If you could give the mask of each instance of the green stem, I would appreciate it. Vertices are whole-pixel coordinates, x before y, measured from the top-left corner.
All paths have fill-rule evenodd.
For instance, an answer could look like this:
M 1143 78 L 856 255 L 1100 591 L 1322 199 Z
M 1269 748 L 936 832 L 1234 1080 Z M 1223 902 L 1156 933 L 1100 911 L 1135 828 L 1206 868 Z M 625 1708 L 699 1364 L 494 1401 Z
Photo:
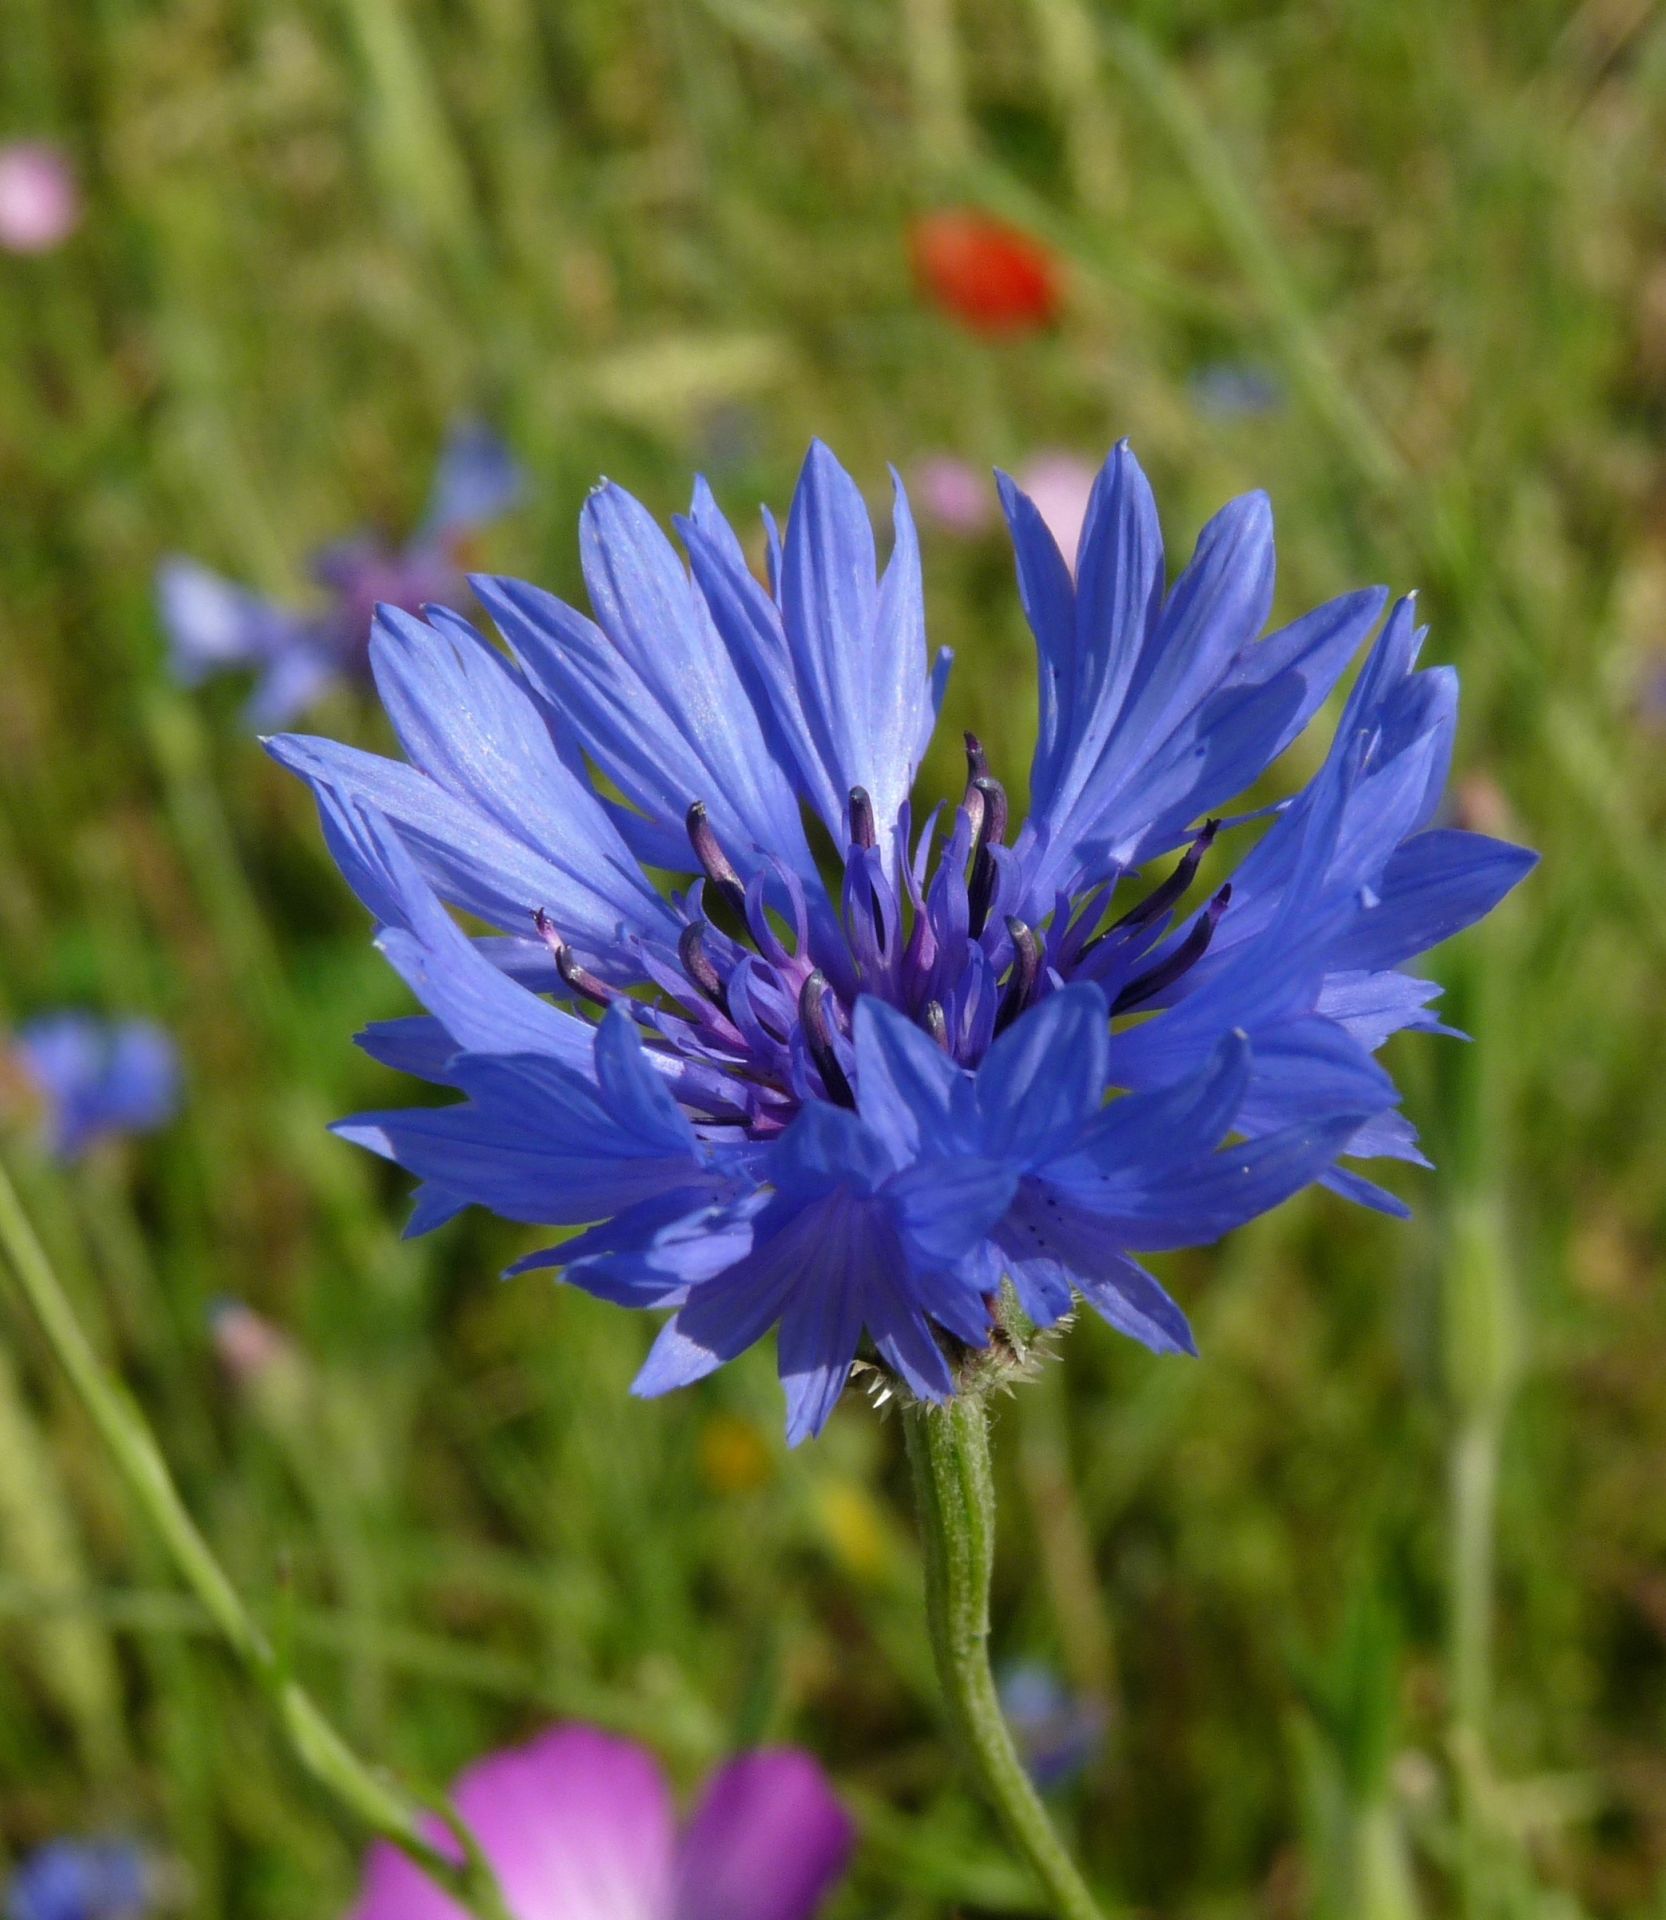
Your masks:
M 1451 1642 L 1453 1720 L 1485 1750 L 1491 1690 L 1491 1651 L 1497 1487 L 1500 1446 L 1498 1423 L 1484 1416 L 1464 1423 L 1453 1436 L 1450 1460 L 1452 1517 Z
M 994 1494 L 986 1412 L 980 1400 L 961 1396 L 945 1407 L 915 1406 L 905 1411 L 904 1423 L 923 1541 L 928 1619 L 938 1675 L 964 1755 L 1010 1839 L 1037 1875 L 1059 1920 L 1102 1920 L 1101 1911 L 1052 1824 L 1019 1757 L 1001 1711 L 988 1657 L 989 1599 L 994 1553 Z
M 0 1165 L 0 1240 L 19 1290 L 123 1477 L 185 1580 L 236 1657 L 269 1698 L 281 1728 L 302 1765 L 342 1806 L 379 1836 L 399 1848 L 479 1920 L 511 1920 L 495 1878 L 466 1829 L 444 1809 L 439 1809 L 465 1854 L 461 1864 L 452 1860 L 426 1836 L 421 1808 L 378 1775 L 352 1751 L 305 1690 L 289 1676 L 285 1661 L 252 1617 L 185 1507 L 156 1440 L 138 1407 L 99 1361 L 4 1169 Z

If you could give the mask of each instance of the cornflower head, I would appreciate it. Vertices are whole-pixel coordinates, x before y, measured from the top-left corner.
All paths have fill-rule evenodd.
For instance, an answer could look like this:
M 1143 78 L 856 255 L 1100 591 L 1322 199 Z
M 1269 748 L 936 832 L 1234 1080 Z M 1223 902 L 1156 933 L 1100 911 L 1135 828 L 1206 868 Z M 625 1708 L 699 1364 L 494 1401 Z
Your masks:
M 139 1920 L 154 1907 L 154 1872 L 142 1851 L 125 1839 L 79 1840 L 55 1839 L 37 1848 L 19 1864 L 6 1890 L 6 1920 Z
M 462 550 L 469 536 L 513 507 L 521 494 L 521 475 L 508 450 L 496 436 L 474 421 L 454 426 L 441 453 L 427 508 L 414 534 L 400 543 L 371 532 L 355 535 L 317 551 L 310 566 L 324 603 L 312 610 L 295 610 L 259 596 L 185 557 L 169 557 L 157 569 L 157 597 L 175 679 L 187 687 L 227 671 L 252 671 L 257 678 L 247 711 L 251 726 L 287 725 L 333 684 L 368 678 L 368 643 L 373 614 L 380 604 L 414 610 L 431 601 L 459 600 L 466 594 Z
M 1231 818 L 1225 811 L 1301 734 L 1383 616 L 1382 591 L 1351 592 L 1263 638 L 1274 589 L 1271 510 L 1257 493 L 1222 508 L 1171 588 L 1151 490 L 1125 444 L 1097 476 L 1072 568 L 1029 497 L 1000 481 L 1042 689 L 1027 821 L 975 737 L 958 801 L 916 817 L 910 792 L 945 690 L 949 658 L 928 659 L 917 542 L 901 484 L 883 573 L 862 496 L 825 446 L 809 453 L 782 539 L 767 519 L 767 587 L 702 482 L 678 528 L 688 563 L 630 494 L 604 484 L 583 510 L 580 550 L 594 618 L 516 580 L 474 580 L 511 653 L 449 611 L 379 613 L 370 662 L 405 759 L 296 735 L 268 747 L 314 787 L 333 856 L 378 924 L 380 948 L 428 1009 L 362 1035 L 374 1057 L 462 1096 L 446 1106 L 361 1114 L 338 1131 L 420 1176 L 413 1232 L 478 1203 L 516 1221 L 583 1231 L 521 1261 L 619 1304 L 671 1310 L 635 1387 L 650 1395 L 703 1377 L 775 1327 L 793 1441 L 821 1429 L 861 1348 L 913 1397 L 941 1401 L 1000 1370 L 1017 1334 L 1057 1324 L 1077 1297 L 1157 1352 L 1193 1349 L 1184 1314 L 1135 1256 L 1212 1240 L 1314 1181 L 1391 1212 L 1402 1204 L 1345 1162 L 1421 1155 L 1375 1051 L 1400 1028 L 1435 1028 L 1434 988 L 1402 963 L 1486 912 L 1533 864 L 1521 849 L 1431 823 L 1447 776 L 1458 692 L 1451 669 L 1416 670 L 1421 637 L 1409 599 L 1394 606 L 1354 682 L 1324 764 L 1289 802 Z M 1224 856 L 1252 820 L 1265 828 L 1226 881 Z M 471 939 L 448 905 L 498 929 Z
M 1041 1661 L 1021 1661 L 1008 1666 L 997 1674 L 1000 1703 L 1034 1783 L 1044 1791 L 1065 1787 L 1077 1780 L 1097 1759 L 1107 1741 L 1108 1715 L 1103 1700 L 1073 1692 L 1053 1668 Z
M 772 1749 L 738 1755 L 715 1773 L 680 1833 L 669 1788 L 654 1756 L 636 1744 L 582 1725 L 552 1729 L 524 1745 L 493 1754 L 465 1771 L 453 1799 L 497 1876 L 510 1920 L 811 1920 L 847 1866 L 856 1836 L 815 1759 L 796 1749 Z M 392 1847 L 375 1848 L 351 1920 L 458 1920 L 462 1911 Z M 437 1845 L 450 1843 L 438 1821 L 432 1832 Z
M 166 1124 L 178 1107 L 180 1074 L 177 1050 L 166 1031 L 147 1020 L 108 1021 L 85 1011 L 59 1011 L 32 1019 L 17 1028 L 9 1048 L 11 1076 L 38 1108 L 43 1136 L 50 1151 L 60 1160 L 75 1161 L 100 1140 L 150 1132 Z
M 1248 363 L 1225 360 L 1208 362 L 1194 370 L 1187 380 L 1188 393 L 1200 414 L 1218 420 L 1261 417 L 1277 411 L 1282 402 L 1282 392 L 1276 379 L 1266 370 Z

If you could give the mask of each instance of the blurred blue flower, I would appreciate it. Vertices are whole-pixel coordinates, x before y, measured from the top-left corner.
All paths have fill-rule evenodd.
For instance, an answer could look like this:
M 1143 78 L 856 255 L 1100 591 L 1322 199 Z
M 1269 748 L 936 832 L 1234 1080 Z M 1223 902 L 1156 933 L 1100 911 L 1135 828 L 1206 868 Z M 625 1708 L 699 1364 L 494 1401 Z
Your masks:
M 179 1067 L 176 1047 L 163 1029 L 145 1020 L 109 1021 L 81 1011 L 63 1011 L 41 1016 L 18 1027 L 11 1048 L 15 1064 L 42 1103 L 46 1137 L 53 1154 L 73 1161 L 100 1138 L 153 1131 L 166 1123 L 176 1111 L 179 1093 Z
M 1219 419 L 1258 417 L 1275 411 L 1282 404 L 1282 392 L 1276 379 L 1266 370 L 1246 363 L 1230 362 L 1212 362 L 1195 370 L 1187 381 L 1191 396 L 1199 411 L 1208 417 Z
M 1132 1255 L 1211 1240 L 1317 1179 L 1386 1209 L 1400 1205 L 1337 1158 L 1420 1155 L 1374 1052 L 1397 1029 L 1434 1026 L 1434 988 L 1400 963 L 1486 912 L 1533 864 L 1519 848 L 1429 825 L 1447 775 L 1458 689 L 1449 668 L 1419 673 L 1411 602 L 1398 604 L 1370 653 L 1323 766 L 1203 905 L 1187 906 L 1194 881 L 1240 822 L 1213 817 L 1295 741 L 1380 619 L 1383 592 L 1350 593 L 1263 639 L 1274 582 L 1271 510 L 1259 494 L 1224 507 L 1170 590 L 1151 490 L 1126 445 L 1098 475 L 1072 573 L 1033 501 L 1002 479 L 1021 592 L 1040 655 L 1041 726 L 1022 831 L 975 738 L 959 805 L 915 821 L 909 795 L 946 686 L 947 656 L 928 664 L 917 541 L 900 485 L 884 573 L 861 494 L 819 443 L 806 459 L 783 542 L 767 520 L 770 587 L 759 584 L 703 481 L 680 528 L 689 567 L 635 499 L 607 484 L 585 506 L 580 547 L 594 621 L 537 588 L 501 578 L 473 582 L 513 650 L 507 657 L 454 614 L 379 613 L 370 662 L 406 761 L 300 735 L 268 743 L 316 792 L 333 855 L 379 926 L 379 945 L 429 1011 L 368 1030 L 373 1056 L 464 1096 L 447 1107 L 362 1114 L 339 1130 L 421 1177 L 413 1232 L 479 1203 L 515 1221 L 588 1230 L 526 1261 L 620 1304 L 673 1310 L 636 1384 L 651 1394 L 700 1378 L 777 1326 L 792 1440 L 823 1426 L 862 1340 L 914 1395 L 949 1397 L 962 1360 L 992 1342 L 1003 1279 L 1033 1323 L 1053 1325 L 1077 1296 L 1159 1352 L 1192 1349 L 1183 1313 Z M 693 877 L 668 899 L 644 869 Z M 499 930 L 470 939 L 447 904 Z
M 138 1920 L 151 1906 L 150 1876 L 144 1855 L 132 1843 L 122 1840 L 81 1841 L 54 1840 L 33 1851 L 18 1867 L 7 1890 L 6 1920 Z
M 1000 1703 L 1033 1780 L 1043 1791 L 1067 1785 L 1090 1766 L 1104 1746 L 1107 1733 L 1107 1717 L 1103 1702 L 1069 1692 L 1053 1669 L 1038 1660 L 1011 1664 L 998 1677 Z
M 521 473 L 505 445 L 481 424 L 466 421 L 453 429 L 440 458 L 427 510 L 415 533 L 401 545 L 367 533 L 331 545 L 314 556 L 311 570 L 328 599 L 315 613 L 296 611 L 258 596 L 189 559 L 171 556 L 157 570 L 157 595 L 173 673 L 187 687 L 226 670 L 253 670 L 258 678 L 249 705 L 250 724 L 265 728 L 289 723 L 334 682 L 366 676 L 369 628 L 375 608 L 383 603 L 414 611 L 431 602 L 459 601 L 466 591 L 459 550 L 466 536 L 512 508 L 522 491 Z

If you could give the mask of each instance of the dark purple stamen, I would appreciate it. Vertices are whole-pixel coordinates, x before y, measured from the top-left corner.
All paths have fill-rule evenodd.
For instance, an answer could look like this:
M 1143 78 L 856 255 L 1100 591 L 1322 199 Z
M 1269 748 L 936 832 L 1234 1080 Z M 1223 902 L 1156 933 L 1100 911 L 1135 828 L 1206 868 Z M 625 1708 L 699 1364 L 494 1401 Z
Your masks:
M 920 1014 L 920 1022 L 924 1029 L 946 1054 L 951 1050 L 945 1011 L 940 1001 L 933 999 L 926 1003 Z
M 877 837 L 874 811 L 871 799 L 866 789 L 859 785 L 851 789 L 849 799 L 850 834 L 852 844 L 867 849 L 875 846 Z
M 1212 898 L 1185 938 L 1163 962 L 1131 980 L 1112 1003 L 1112 1015 L 1127 1012 L 1146 1002 L 1182 976 L 1200 959 L 1210 944 L 1216 927 L 1231 898 L 1232 888 L 1229 882 Z
M 998 780 L 980 773 L 970 784 L 981 800 L 968 894 L 969 904 L 969 932 L 974 939 L 980 936 L 987 922 L 996 889 L 997 869 L 989 848 L 1003 844 L 1008 821 L 1008 804 L 1004 788 Z
M 544 909 L 540 908 L 534 912 L 535 927 L 553 957 L 560 979 L 575 994 L 606 1008 L 619 997 L 618 991 L 581 966 Z
M 1039 978 L 1042 956 L 1042 944 L 1035 932 L 1017 917 L 1007 917 L 1006 926 L 1014 947 L 1014 961 L 995 1019 L 995 1034 L 1003 1033 L 1025 1008 Z
M 694 986 L 726 1016 L 729 1012 L 726 988 L 704 946 L 704 925 L 698 922 L 692 922 L 683 929 L 678 941 L 679 955 L 684 971 Z
M 736 871 L 723 851 L 710 824 L 705 803 L 697 801 L 690 806 L 686 819 L 687 832 L 697 859 L 707 878 L 744 923 L 746 914 L 746 890 Z
M 968 816 L 975 836 L 983 821 L 984 797 L 977 783 L 988 776 L 987 754 L 979 738 L 968 730 L 964 735 L 968 774 L 961 805 Z
M 854 1093 L 835 1052 L 825 1007 L 825 997 L 829 990 L 829 983 L 821 970 L 814 970 L 805 979 L 799 995 L 798 1010 L 808 1049 L 830 1100 L 848 1108 L 855 1108 Z
M 1141 902 L 1113 923 L 1111 932 L 1144 925 L 1176 904 L 1184 895 L 1194 879 L 1203 858 L 1213 843 L 1221 823 L 1216 818 L 1207 821 L 1169 877 L 1161 883 Z

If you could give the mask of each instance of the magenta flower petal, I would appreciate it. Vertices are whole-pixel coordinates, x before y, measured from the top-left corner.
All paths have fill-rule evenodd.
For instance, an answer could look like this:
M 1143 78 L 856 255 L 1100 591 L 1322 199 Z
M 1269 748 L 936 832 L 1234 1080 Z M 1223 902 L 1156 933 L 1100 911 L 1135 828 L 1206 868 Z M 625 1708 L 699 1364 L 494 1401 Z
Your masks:
M 637 1745 L 585 1727 L 566 1727 L 482 1761 L 463 1775 L 453 1798 L 498 1875 L 513 1920 L 671 1920 L 675 1826 L 670 1793 L 656 1760 Z M 351 1920 L 465 1920 L 462 1910 L 392 1848 L 373 1849 L 364 1890 Z
M 673 1920 L 808 1920 L 845 1870 L 855 1841 L 854 1827 L 814 1758 L 798 1750 L 779 1749 L 740 1755 L 713 1777 L 686 1832 L 679 1851 Z

